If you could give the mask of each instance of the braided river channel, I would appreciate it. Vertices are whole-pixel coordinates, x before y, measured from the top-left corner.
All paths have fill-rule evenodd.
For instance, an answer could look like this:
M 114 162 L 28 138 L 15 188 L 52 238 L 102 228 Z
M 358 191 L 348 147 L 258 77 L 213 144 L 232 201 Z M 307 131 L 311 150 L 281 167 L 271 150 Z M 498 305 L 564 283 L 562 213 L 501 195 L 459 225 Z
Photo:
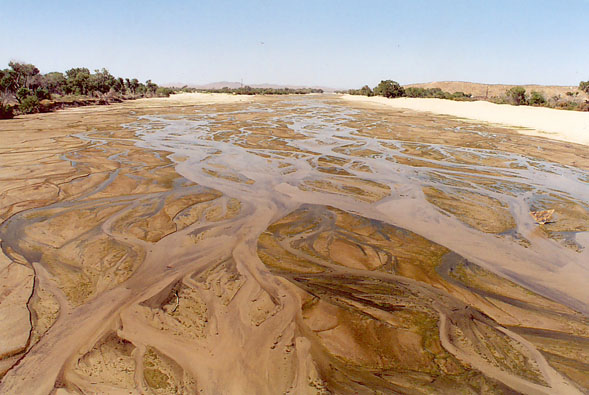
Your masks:
M 0 293 L 1 328 L 0 355 L 0 393 L 28 394 L 111 393 L 297 394 L 306 393 L 588 393 L 589 381 L 589 147 L 519 134 L 517 130 L 445 116 L 345 102 L 333 94 L 250 98 L 196 104 L 147 100 L 43 114 L 0 123 Z M 555 209 L 550 222 L 538 225 L 530 211 Z

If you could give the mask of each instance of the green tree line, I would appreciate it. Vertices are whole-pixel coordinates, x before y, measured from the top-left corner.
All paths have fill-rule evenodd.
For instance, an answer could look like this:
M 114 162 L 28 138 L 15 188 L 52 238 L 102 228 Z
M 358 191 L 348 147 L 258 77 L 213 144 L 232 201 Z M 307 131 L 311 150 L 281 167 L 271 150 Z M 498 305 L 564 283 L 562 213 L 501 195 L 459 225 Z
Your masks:
M 92 73 L 88 68 L 81 67 L 71 68 L 64 73 L 58 72 L 53 72 L 42 74 L 38 68 L 32 64 L 11 61 L 6 69 L 0 70 L 0 118 L 10 118 L 16 114 L 26 114 L 44 111 L 49 111 L 64 105 L 91 103 L 102 104 L 141 97 L 168 96 L 174 91 L 170 88 L 160 87 L 149 79 L 144 83 L 140 82 L 135 78 L 127 78 L 115 77 L 106 69 L 96 70 Z M 94 100 L 76 100 L 76 98 L 90 98 Z
M 344 92 L 353 95 L 376 96 L 381 96 L 389 98 L 403 97 L 422 98 L 437 98 L 455 100 L 472 100 L 471 95 L 460 92 L 451 93 L 446 92 L 439 88 L 402 87 L 398 82 L 391 80 L 383 80 L 373 89 L 366 85 L 359 89 L 351 89 Z

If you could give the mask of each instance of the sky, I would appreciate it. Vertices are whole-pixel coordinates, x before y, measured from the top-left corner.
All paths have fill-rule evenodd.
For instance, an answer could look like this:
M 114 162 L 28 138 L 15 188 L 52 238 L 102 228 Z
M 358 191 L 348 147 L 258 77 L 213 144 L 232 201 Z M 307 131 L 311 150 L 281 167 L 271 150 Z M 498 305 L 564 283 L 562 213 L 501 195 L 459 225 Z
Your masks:
M 154 81 L 160 84 L 171 83 L 201 84 L 218 81 L 241 81 L 245 84 L 267 83 L 346 88 L 373 86 L 383 79 L 392 79 L 404 84 L 422 82 L 459 80 L 484 83 L 576 85 L 582 80 L 589 80 L 589 36 L 588 32 L 589 0 L 495 0 L 491 1 L 361 0 L 236 1 L 138 0 L 106 1 L 91 0 L 59 1 L 0 0 L 0 69 L 12 59 L 35 64 L 43 72 L 64 71 L 72 67 L 107 68 L 113 75 Z

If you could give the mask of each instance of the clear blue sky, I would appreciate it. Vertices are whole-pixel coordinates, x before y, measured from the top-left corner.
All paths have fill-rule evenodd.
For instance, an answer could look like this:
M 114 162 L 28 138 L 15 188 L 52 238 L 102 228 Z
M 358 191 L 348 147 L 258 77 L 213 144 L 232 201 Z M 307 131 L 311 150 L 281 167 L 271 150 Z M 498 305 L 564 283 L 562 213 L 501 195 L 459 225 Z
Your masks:
M 224 80 L 248 83 L 274 83 L 347 87 L 358 87 L 366 83 L 372 86 L 382 79 L 394 79 L 402 83 L 454 80 L 494 83 L 578 85 L 579 80 L 589 80 L 589 0 L 570 0 L 548 1 L 539 0 L 437 1 L 414 0 L 394 1 L 345 0 L 251 1 L 186 1 L 182 0 L 86 1 L 2 0 L 0 4 L 0 67 L 4 67 L 12 59 L 34 63 L 44 72 L 62 71 L 77 65 L 92 69 L 105 67 L 118 76 L 136 77 L 143 81 L 150 78 L 159 83 L 177 82 L 202 83 Z

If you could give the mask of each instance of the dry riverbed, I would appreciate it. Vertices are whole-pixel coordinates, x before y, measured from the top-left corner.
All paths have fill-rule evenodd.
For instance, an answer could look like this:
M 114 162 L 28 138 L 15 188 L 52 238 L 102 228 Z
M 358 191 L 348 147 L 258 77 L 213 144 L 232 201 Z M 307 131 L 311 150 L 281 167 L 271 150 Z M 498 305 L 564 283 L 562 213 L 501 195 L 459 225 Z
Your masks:
M 586 286 L 589 276 L 589 152 L 586 146 L 523 135 L 513 130 L 429 114 L 343 101 L 333 96 L 248 97 L 220 95 L 180 95 L 167 99 L 152 99 L 28 116 L 0 122 L 0 393 L 337 393 L 389 392 L 540 393 L 580 393 L 589 391 L 589 291 Z M 536 225 L 528 211 L 555 208 L 554 223 Z

